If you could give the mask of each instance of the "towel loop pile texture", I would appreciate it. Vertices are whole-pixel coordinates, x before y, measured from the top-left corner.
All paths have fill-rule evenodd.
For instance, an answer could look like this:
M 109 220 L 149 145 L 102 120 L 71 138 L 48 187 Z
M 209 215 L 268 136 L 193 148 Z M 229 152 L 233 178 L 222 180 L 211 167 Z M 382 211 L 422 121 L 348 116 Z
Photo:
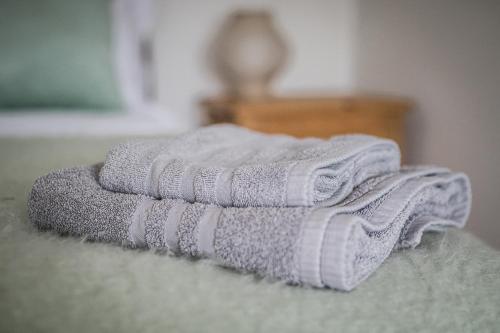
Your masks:
M 29 200 L 29 212 L 32 222 L 40 228 L 77 236 L 86 236 L 89 240 L 113 242 L 130 246 L 163 249 L 187 256 L 209 258 L 227 267 L 285 281 L 290 283 L 349 290 L 354 288 L 376 270 L 393 249 L 413 247 L 419 244 L 423 231 L 439 231 L 448 226 L 462 227 L 466 222 L 470 208 L 470 185 L 466 175 L 435 167 L 406 167 L 399 169 L 399 150 L 391 141 L 365 136 L 345 136 L 326 141 L 317 139 L 299 140 L 284 136 L 268 136 L 229 126 L 216 126 L 168 140 L 144 140 L 119 145 L 111 150 L 104 165 L 85 166 L 55 171 L 35 181 Z M 298 165 L 308 172 L 294 174 L 291 170 Z M 245 197 L 243 187 L 243 183 L 249 190 Z M 230 206 L 220 204 L 223 197 Z M 269 139 L 269 147 L 265 147 L 265 138 Z M 260 147 L 258 152 L 247 147 Z
M 145 140 L 128 142 L 117 146 L 110 151 L 100 175 L 100 182 L 103 187 L 111 191 L 146 195 L 158 198 L 182 199 L 187 201 L 238 207 L 261 206 L 328 206 L 338 203 L 350 193 L 353 188 L 374 175 L 399 170 L 400 154 L 398 147 L 393 141 L 362 135 L 341 136 L 326 140 L 310 138 L 301 140 L 282 135 L 266 135 L 229 125 L 217 125 L 189 133 L 173 139 Z

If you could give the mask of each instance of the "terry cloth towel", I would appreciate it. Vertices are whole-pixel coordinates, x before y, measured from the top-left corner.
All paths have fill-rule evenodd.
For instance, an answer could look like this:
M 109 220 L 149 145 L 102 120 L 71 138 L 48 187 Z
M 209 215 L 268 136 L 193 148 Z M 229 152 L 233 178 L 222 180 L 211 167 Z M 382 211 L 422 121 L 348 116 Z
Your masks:
M 182 199 L 188 201 L 238 207 L 259 206 L 330 206 L 343 200 L 355 187 L 368 178 L 384 173 L 396 171 L 400 168 L 400 153 L 397 144 L 393 141 L 365 135 L 353 135 L 339 136 L 326 140 L 314 138 L 298 139 L 283 135 L 268 135 L 255 132 L 232 125 L 214 125 L 172 139 L 140 140 L 117 145 L 109 152 L 99 179 L 102 186 L 111 191 L 146 195 L 159 198 Z
M 222 265 L 272 278 L 282 279 L 290 283 L 350 290 L 374 272 L 394 248 L 413 247 L 419 243 L 423 232 L 427 230 L 440 230 L 448 226 L 463 227 L 468 216 L 470 205 L 470 188 L 468 178 L 464 175 L 437 168 L 406 168 L 399 172 L 372 178 L 356 188 L 341 204 L 331 207 L 224 207 L 169 199 L 157 200 L 141 195 L 116 193 L 103 189 L 97 181 L 100 165 L 60 170 L 40 178 L 35 182 L 29 198 L 29 215 L 32 222 L 41 229 L 53 229 L 59 233 L 85 237 L 90 240 L 116 242 L 130 246 L 166 249 L 176 254 L 210 258 Z

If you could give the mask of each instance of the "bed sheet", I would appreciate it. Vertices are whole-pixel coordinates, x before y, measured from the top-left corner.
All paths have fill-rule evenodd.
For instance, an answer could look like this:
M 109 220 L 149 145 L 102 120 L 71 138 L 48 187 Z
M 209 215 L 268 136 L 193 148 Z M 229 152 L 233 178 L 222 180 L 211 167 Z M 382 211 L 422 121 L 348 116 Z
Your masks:
M 428 234 L 416 250 L 404 250 L 393 253 L 377 272 L 357 289 L 349 293 L 289 286 L 282 283 L 239 274 L 202 260 L 190 260 L 153 252 L 124 249 L 116 245 L 90 243 L 82 239 L 57 236 L 49 232 L 39 232 L 28 222 L 26 208 L 27 194 L 35 178 L 57 168 L 93 163 L 103 160 L 106 149 L 123 138 L 5 139 L 0 139 L 0 331 L 78 332 L 101 331 L 144 332 L 257 332 L 261 331 L 284 332 L 394 332 L 417 331 L 492 332 L 500 330 L 500 254 L 464 230 L 451 230 L 444 234 Z

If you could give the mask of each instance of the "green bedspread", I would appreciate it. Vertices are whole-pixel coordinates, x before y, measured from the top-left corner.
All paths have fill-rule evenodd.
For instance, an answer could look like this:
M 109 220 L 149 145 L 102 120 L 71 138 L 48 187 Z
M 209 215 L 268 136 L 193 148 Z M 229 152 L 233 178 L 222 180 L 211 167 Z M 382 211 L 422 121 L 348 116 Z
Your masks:
M 0 332 L 75 332 L 79 331 L 174 332 L 412 332 L 420 331 L 459 332 L 500 332 L 500 254 L 465 231 L 451 230 L 445 234 L 428 234 L 418 249 L 395 252 L 375 274 L 351 293 L 288 286 L 281 283 L 258 279 L 251 275 L 242 275 L 201 260 L 196 261 L 145 251 L 124 249 L 114 245 L 89 243 L 81 239 L 59 237 L 48 232 L 40 233 L 27 221 L 26 196 L 35 178 L 55 168 L 92 163 L 102 160 L 107 149 L 120 139 L 1 139 L 0 147 Z

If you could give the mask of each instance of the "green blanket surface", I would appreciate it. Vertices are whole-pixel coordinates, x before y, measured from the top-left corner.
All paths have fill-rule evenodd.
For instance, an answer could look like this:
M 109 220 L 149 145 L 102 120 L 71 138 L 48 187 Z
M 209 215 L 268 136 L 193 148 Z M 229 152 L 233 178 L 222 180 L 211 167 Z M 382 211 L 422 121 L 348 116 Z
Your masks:
M 437 331 L 442 332 L 500 332 L 500 254 L 465 231 L 451 230 L 444 234 L 428 234 L 417 249 L 394 252 L 373 276 L 352 292 L 348 293 L 291 286 L 236 273 L 202 260 L 195 261 L 147 251 L 124 249 L 116 245 L 89 243 L 82 239 L 58 236 L 48 232 L 39 232 L 27 221 L 26 198 L 34 179 L 53 169 L 103 161 L 107 148 L 122 139 L 74 139 L 1 139 L 0 145 L 0 332 L 34 331 L 51 332 L 91 332 L 95 331 L 150 332 L 393 332 Z

